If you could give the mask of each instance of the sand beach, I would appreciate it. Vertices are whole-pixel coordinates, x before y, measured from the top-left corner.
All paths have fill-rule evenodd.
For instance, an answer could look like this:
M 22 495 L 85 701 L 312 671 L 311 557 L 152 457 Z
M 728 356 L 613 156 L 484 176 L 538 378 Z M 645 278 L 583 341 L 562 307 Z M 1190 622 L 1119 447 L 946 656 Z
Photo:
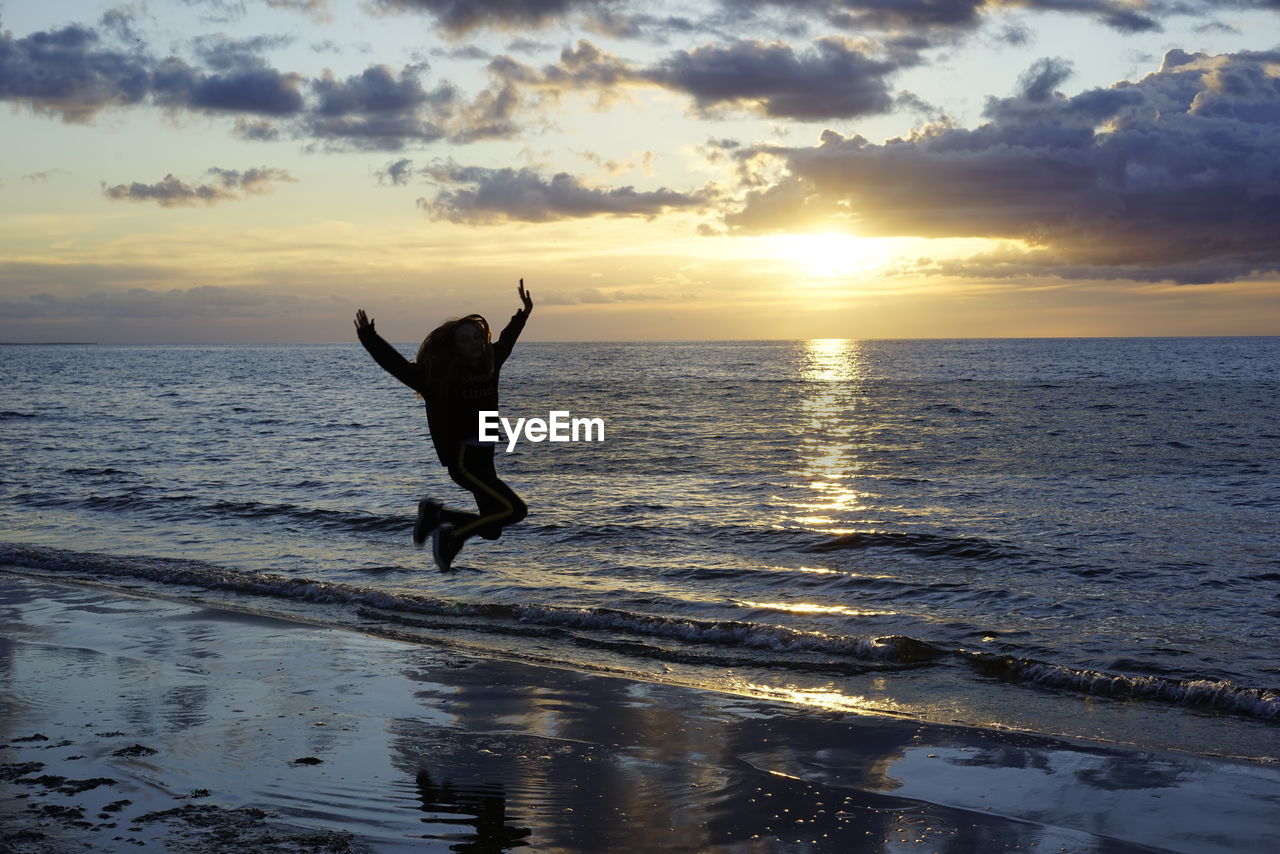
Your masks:
M 888 716 L 853 715 L 558 668 L 467 656 L 331 628 L 79 585 L 54 584 L 4 572 L 0 577 L 4 632 L 0 645 L 0 787 L 4 792 L 0 851 L 264 851 L 892 851 L 1219 852 L 1261 850 L 1280 833 L 1280 768 L 1263 763 L 1140 750 L 1012 732 L 934 725 Z

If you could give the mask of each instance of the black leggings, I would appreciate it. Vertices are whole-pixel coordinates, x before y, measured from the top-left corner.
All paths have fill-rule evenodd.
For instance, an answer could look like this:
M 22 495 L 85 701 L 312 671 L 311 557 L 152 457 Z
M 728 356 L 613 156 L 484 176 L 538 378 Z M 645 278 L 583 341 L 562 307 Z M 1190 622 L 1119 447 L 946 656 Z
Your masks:
M 475 535 L 492 540 L 499 539 L 503 527 L 519 522 L 527 516 L 527 506 L 511 488 L 497 477 L 494 465 L 495 444 L 474 445 L 464 443 L 459 446 L 456 462 L 447 468 L 453 481 L 472 493 L 477 503 L 479 513 L 469 513 L 445 509 L 442 518 L 455 526 L 455 536 L 465 538 Z

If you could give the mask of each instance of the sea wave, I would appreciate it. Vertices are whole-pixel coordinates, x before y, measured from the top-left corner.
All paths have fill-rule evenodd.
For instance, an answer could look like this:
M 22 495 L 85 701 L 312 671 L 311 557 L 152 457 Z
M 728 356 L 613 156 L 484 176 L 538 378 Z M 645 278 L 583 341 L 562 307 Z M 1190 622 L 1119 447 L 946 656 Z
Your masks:
M 965 653 L 970 663 L 980 673 L 1007 681 L 1032 684 L 1119 699 L 1153 700 L 1191 707 L 1208 708 L 1272 720 L 1280 719 L 1280 692 L 1268 689 L 1237 686 L 1229 681 L 1206 678 L 1179 680 L 1159 676 L 1118 674 L 1089 669 L 1079 669 L 1026 659 L 983 653 Z
M 1219 711 L 1268 720 L 1280 720 L 1280 692 L 1209 677 L 1178 679 L 1160 675 L 1111 673 L 1004 655 L 955 649 L 906 635 L 841 635 L 755 622 L 655 615 L 614 608 L 455 600 L 274 573 L 243 571 L 195 560 L 86 553 L 41 546 L 0 543 L 0 565 L 38 570 L 72 581 L 128 578 L 166 586 L 181 586 L 347 608 L 360 630 L 395 633 L 399 627 L 412 626 L 442 631 L 464 631 L 555 638 L 637 657 L 730 667 L 747 664 L 785 669 L 850 672 L 923 667 L 961 663 L 979 675 L 1007 682 L 1126 700 L 1150 701 Z
M 973 559 L 987 561 L 1002 560 L 1017 556 L 1021 553 L 1013 546 L 982 538 L 951 536 L 921 532 L 867 531 L 843 534 L 810 547 L 809 551 L 820 552 L 847 550 L 872 549 L 902 550 L 926 556 Z
M 464 617 L 554 629 L 599 631 L 681 642 L 695 647 L 708 646 L 766 651 L 783 654 L 777 661 L 785 667 L 787 654 L 804 653 L 890 664 L 912 665 L 936 660 L 946 655 L 946 650 L 915 638 L 835 635 L 756 623 L 678 618 L 607 608 L 578 608 L 548 605 L 459 601 L 272 573 L 241 571 L 193 560 L 83 553 L 38 546 L 0 545 L 0 563 L 64 573 L 142 579 L 164 585 L 182 585 L 307 602 L 348 605 L 392 614 L 451 618 Z
M 10 500 L 32 507 L 50 508 L 57 507 L 137 514 L 160 521 L 190 520 L 207 522 L 225 518 L 248 519 L 268 518 L 294 522 L 308 527 L 334 530 L 377 531 L 407 529 L 412 521 L 411 516 L 359 512 L 247 500 L 210 500 L 194 495 L 179 493 L 161 493 L 145 487 L 112 494 L 60 495 L 37 492 L 28 492 L 13 496 Z M 76 469 L 77 474 L 96 476 L 128 475 L 128 472 L 106 469 Z

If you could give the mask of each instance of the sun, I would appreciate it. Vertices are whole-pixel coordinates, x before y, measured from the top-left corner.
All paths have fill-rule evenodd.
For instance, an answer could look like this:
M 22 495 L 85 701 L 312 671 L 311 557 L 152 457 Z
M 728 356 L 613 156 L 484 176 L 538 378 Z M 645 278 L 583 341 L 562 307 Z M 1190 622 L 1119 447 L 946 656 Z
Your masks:
M 764 254 L 790 262 L 806 280 L 844 280 L 868 274 L 888 264 L 894 255 L 886 240 L 860 237 L 846 233 L 834 232 L 819 232 L 769 236 L 762 239 Z

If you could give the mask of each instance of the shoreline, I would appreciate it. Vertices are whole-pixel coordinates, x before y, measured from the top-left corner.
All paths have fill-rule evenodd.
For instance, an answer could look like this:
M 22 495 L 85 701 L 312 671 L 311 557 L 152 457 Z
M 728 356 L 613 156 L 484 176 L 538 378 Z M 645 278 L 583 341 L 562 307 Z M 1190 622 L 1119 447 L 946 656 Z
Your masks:
M 0 851 L 215 850 L 224 843 L 258 850 L 447 851 L 460 844 L 560 851 L 638 850 L 717 851 L 762 850 L 881 851 L 908 844 L 920 850 L 963 852 L 1029 845 L 1106 852 L 1261 850 L 1280 833 L 1280 768 L 1270 764 L 1095 745 L 1020 733 L 949 726 L 902 718 L 820 712 L 789 704 L 427 648 L 347 631 L 2 574 L 0 604 L 7 628 L 1 643 L 0 788 L 6 792 Z

